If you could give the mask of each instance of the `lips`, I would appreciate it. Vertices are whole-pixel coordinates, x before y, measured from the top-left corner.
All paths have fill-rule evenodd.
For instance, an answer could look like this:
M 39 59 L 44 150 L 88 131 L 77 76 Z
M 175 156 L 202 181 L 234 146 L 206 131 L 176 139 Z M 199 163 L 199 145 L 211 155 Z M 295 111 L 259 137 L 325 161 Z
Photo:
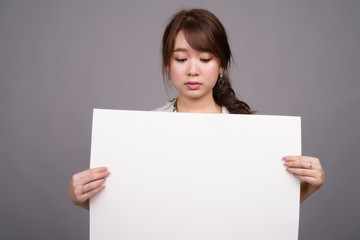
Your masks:
M 188 81 L 190 82 L 186 82 L 185 84 L 189 89 L 194 90 L 200 87 L 202 84 L 198 82 L 194 81 Z

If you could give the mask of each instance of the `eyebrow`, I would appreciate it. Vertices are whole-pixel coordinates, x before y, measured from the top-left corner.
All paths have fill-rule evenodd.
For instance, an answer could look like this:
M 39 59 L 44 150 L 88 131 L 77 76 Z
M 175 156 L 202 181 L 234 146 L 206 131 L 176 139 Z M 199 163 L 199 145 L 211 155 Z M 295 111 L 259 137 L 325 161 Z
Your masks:
M 187 53 L 189 51 L 187 49 L 183 48 L 178 48 L 173 51 L 174 52 L 183 52 Z M 205 53 L 212 54 L 210 51 L 200 51 L 200 53 Z
M 173 51 L 174 52 L 187 52 L 187 50 L 182 48 L 178 48 Z

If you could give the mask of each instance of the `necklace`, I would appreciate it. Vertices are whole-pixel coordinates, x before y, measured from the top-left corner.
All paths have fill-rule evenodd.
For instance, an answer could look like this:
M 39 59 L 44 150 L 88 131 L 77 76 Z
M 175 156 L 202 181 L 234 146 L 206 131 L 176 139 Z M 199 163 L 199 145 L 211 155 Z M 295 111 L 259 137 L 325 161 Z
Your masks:
M 171 100 L 169 101 L 173 103 L 173 112 L 177 112 L 177 106 L 178 96 L 175 97 Z M 221 107 L 221 113 L 229 113 L 228 111 L 225 107 Z

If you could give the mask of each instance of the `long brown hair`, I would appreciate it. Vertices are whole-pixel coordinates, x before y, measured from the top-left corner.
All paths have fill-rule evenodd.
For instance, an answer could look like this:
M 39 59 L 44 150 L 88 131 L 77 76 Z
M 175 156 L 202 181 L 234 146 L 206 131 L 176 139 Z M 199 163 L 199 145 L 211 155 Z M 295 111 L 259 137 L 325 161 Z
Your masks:
M 163 62 L 162 69 L 164 77 L 167 73 L 166 69 L 170 64 L 170 60 L 172 56 L 175 42 L 176 35 L 181 31 L 183 31 L 186 40 L 191 47 L 196 50 L 199 51 L 209 52 L 219 59 L 220 65 L 224 70 L 223 77 L 218 79 L 216 84 L 213 89 L 213 97 L 217 105 L 226 107 L 230 113 L 251 114 L 253 113 L 249 105 L 237 98 L 230 81 L 228 74 L 228 70 L 230 66 L 232 54 L 228 42 L 226 32 L 222 24 L 216 16 L 207 10 L 201 9 L 191 9 L 189 10 L 182 10 L 173 15 L 164 32 L 162 43 L 162 54 Z

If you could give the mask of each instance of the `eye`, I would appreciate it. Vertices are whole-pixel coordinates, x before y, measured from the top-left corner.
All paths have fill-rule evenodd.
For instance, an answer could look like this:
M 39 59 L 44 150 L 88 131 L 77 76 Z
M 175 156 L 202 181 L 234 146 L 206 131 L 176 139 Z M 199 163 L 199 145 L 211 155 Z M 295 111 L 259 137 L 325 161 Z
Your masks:
M 176 61 L 180 62 L 184 62 L 188 59 L 175 58 Z
M 203 59 L 199 59 L 203 62 L 206 63 L 211 61 L 212 59 L 211 58 L 205 59 L 201 58 Z

